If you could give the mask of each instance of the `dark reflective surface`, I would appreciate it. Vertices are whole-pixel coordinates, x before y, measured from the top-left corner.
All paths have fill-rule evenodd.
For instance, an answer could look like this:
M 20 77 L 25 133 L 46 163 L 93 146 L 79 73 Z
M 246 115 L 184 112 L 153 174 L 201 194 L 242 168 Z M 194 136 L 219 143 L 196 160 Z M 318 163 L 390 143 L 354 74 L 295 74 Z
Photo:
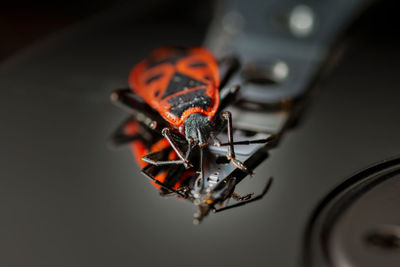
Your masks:
M 105 140 L 117 124 L 125 117 L 125 113 L 109 104 L 108 95 L 113 88 L 126 86 L 129 69 L 150 50 L 164 44 L 168 40 L 174 44 L 193 45 L 201 43 L 203 35 L 202 28 L 173 22 L 152 24 L 147 20 L 136 20 L 137 13 L 145 14 L 139 7 L 103 17 L 73 29 L 3 64 L 0 73 L 1 162 L 0 175 L 0 209 L 2 213 L 0 224 L 0 266 L 169 266 L 183 263 L 193 266 L 244 266 L 297 266 L 300 262 L 303 232 L 312 210 L 329 191 L 352 173 L 374 162 L 398 154 L 400 145 L 400 128 L 397 117 L 400 113 L 398 63 L 400 55 L 396 45 L 376 35 L 361 34 L 332 74 L 317 85 L 318 91 L 300 126 L 286 133 L 279 147 L 271 151 L 269 159 L 258 168 L 255 176 L 242 182 L 237 191 L 244 193 L 261 191 L 267 177 L 273 175 L 275 179 L 271 190 L 262 201 L 207 218 L 204 224 L 196 227 L 192 225 L 193 205 L 176 200 L 161 198 L 139 171 L 128 149 L 115 152 L 106 149 Z

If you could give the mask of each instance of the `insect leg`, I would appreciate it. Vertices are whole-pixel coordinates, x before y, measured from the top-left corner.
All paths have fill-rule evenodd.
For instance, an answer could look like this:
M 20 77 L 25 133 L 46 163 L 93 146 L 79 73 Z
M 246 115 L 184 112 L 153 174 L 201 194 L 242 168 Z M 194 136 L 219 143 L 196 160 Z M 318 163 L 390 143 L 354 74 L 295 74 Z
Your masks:
M 234 73 L 238 70 L 240 66 L 240 62 L 236 56 L 227 56 L 229 57 L 222 58 L 219 63 L 220 80 L 221 80 L 219 89 L 220 91 L 220 104 L 218 109 L 217 114 L 219 113 L 235 100 L 238 94 L 240 88 L 239 84 L 232 87 L 225 89 L 226 84 Z
M 189 142 L 187 151 L 186 152 L 185 159 L 187 162 L 189 158 L 193 147 L 193 141 L 192 138 Z
M 196 181 L 195 187 L 196 191 L 201 192 L 199 193 L 203 192 L 204 187 L 205 183 L 204 172 L 204 154 L 203 147 L 200 147 L 200 167 L 199 176 Z
M 189 158 L 190 148 L 190 143 L 189 145 L 188 151 L 189 151 L 186 156 L 184 156 L 182 151 L 176 146 L 173 136 L 172 136 L 169 128 L 164 128 L 161 132 L 163 136 L 167 139 L 171 146 L 174 150 L 178 156 L 183 162 L 183 164 L 185 167 L 187 169 L 193 166 L 191 165 L 186 157 L 187 155 Z
M 235 101 L 240 89 L 240 85 L 236 85 L 225 89 L 221 91 L 220 98 L 220 104 L 216 113 L 217 114 L 221 114 L 221 113 L 224 109 Z M 219 141 L 216 137 L 217 133 L 218 133 L 223 130 L 225 126 L 224 121 L 226 121 L 219 116 L 215 116 L 215 130 L 214 132 L 210 134 L 214 142 L 215 143 L 213 144 L 218 146 Z
M 119 89 L 113 91 L 110 96 L 111 101 L 118 106 L 126 110 L 130 113 L 134 115 L 138 120 L 146 125 L 150 128 L 154 130 L 154 129 L 166 126 L 165 122 L 157 112 L 151 108 L 148 104 L 143 101 L 129 88 Z
M 232 117 L 230 112 L 229 111 L 225 111 L 221 113 L 222 118 L 227 121 L 228 139 L 228 149 L 227 158 L 236 166 L 243 171 L 247 172 L 247 173 L 251 174 L 251 171 L 248 170 L 241 161 L 237 160 L 235 155 L 233 137 Z
M 163 152 L 164 151 L 156 151 L 148 154 L 143 157 L 142 156 L 142 160 L 152 165 L 158 166 L 176 164 L 184 164 L 184 161 L 182 160 L 159 160 L 160 156 Z
M 149 169 L 153 166 L 149 165 L 145 167 L 144 167 L 141 172 L 148 178 L 158 185 L 159 185 L 163 188 L 171 192 L 175 193 L 184 198 L 188 197 L 184 194 L 168 186 L 154 178 L 151 174 L 150 175 Z
M 243 196 L 240 195 L 234 192 L 232 194 L 232 198 L 236 200 L 237 201 L 245 201 L 251 199 L 251 197 L 255 194 L 253 193 L 247 194 Z
M 185 168 L 189 168 L 192 167 L 187 158 L 184 156 L 182 151 L 177 147 L 171 134 L 169 128 L 165 128 L 162 130 L 162 134 L 167 140 L 169 142 L 171 146 L 177 154 L 178 156 L 181 160 L 185 167 Z M 190 149 L 189 147 L 188 150 Z M 190 144 L 189 145 L 190 147 Z
M 262 199 L 266 194 L 272 185 L 273 179 L 271 176 L 268 181 L 261 194 L 247 200 L 230 205 L 222 208 L 216 209 L 214 207 L 213 212 L 215 213 L 219 212 L 233 208 L 245 205 L 252 202 Z
M 120 146 L 131 142 L 137 140 L 142 139 L 142 135 L 141 134 L 137 134 L 129 135 L 124 132 L 124 130 L 126 126 L 132 119 L 130 116 L 129 118 L 123 121 L 112 134 L 108 141 L 108 144 L 111 148 L 115 148 Z
M 142 160 L 150 164 L 158 166 L 164 165 L 175 164 L 182 164 L 184 165 L 186 169 L 187 169 L 193 166 L 191 165 L 186 157 L 187 156 L 188 157 L 190 152 L 186 153 L 185 157 L 183 153 L 177 146 L 174 140 L 174 136 L 171 133 L 169 128 L 164 128 L 162 131 L 162 135 L 165 137 L 180 159 L 178 160 L 160 160 L 159 154 L 162 151 L 158 151 L 150 153 L 143 157 L 142 156 Z
M 217 113 L 221 112 L 223 110 L 229 105 L 233 103 L 236 99 L 240 89 L 240 85 L 236 85 L 225 89 L 221 91 L 220 103 Z
M 220 88 L 223 88 L 227 83 L 231 77 L 235 72 L 239 70 L 240 64 L 239 59 L 235 56 L 229 56 L 222 58 L 219 62 L 219 66 L 220 80 L 221 80 L 220 84 Z
M 231 144 L 236 145 L 245 145 L 256 144 L 260 144 L 267 143 L 274 140 L 276 136 L 272 135 L 266 138 L 253 140 L 248 140 L 240 141 L 229 143 L 221 143 L 216 145 L 221 146 L 230 146 Z

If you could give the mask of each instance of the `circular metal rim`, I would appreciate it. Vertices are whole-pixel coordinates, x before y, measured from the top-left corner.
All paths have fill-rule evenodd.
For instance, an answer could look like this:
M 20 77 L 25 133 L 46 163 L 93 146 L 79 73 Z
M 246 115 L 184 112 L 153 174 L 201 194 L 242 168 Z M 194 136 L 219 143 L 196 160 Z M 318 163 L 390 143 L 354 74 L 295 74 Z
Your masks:
M 400 155 L 399 155 L 371 165 L 368 167 L 357 172 L 338 185 L 323 198 L 313 212 L 307 224 L 304 235 L 303 241 L 302 266 L 332 266 L 332 262 L 329 256 L 328 250 L 329 236 L 332 223 L 326 223 L 337 218 L 342 214 L 346 207 L 352 203 L 361 195 L 375 185 L 378 184 L 391 177 L 389 174 L 400 170 Z

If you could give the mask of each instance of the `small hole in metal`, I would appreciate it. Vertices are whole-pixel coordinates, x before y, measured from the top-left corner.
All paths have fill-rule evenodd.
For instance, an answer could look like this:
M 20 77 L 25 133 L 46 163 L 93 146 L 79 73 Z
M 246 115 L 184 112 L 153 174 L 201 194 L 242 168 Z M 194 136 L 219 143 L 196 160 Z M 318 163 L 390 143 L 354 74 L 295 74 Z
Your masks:
M 383 249 L 387 250 L 400 249 L 400 226 L 394 225 L 386 225 L 372 230 L 365 235 L 365 242 L 369 245 Z
M 246 137 L 252 137 L 256 135 L 257 133 L 258 132 L 243 130 L 237 130 L 238 133 Z
M 218 156 L 216 159 L 216 163 L 219 164 L 224 165 L 229 163 L 230 161 L 228 160 L 226 156 Z
M 287 77 L 289 73 L 289 69 L 288 65 L 284 62 L 280 60 L 276 61 L 254 62 L 249 62 L 244 65 L 243 70 L 241 74 L 246 81 L 250 83 L 262 85 L 272 85 L 280 83 L 284 81 Z

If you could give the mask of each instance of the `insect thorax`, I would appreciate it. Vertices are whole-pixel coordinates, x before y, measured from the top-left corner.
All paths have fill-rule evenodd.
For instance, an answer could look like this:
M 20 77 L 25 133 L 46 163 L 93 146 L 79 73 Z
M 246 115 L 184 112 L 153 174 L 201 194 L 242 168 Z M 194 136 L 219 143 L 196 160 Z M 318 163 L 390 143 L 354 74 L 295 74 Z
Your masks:
M 199 113 L 194 113 L 189 116 L 185 121 L 185 135 L 186 139 L 190 142 L 191 138 L 197 144 L 201 145 L 206 144 L 211 132 L 213 128 L 213 127 L 208 117 L 203 114 Z

